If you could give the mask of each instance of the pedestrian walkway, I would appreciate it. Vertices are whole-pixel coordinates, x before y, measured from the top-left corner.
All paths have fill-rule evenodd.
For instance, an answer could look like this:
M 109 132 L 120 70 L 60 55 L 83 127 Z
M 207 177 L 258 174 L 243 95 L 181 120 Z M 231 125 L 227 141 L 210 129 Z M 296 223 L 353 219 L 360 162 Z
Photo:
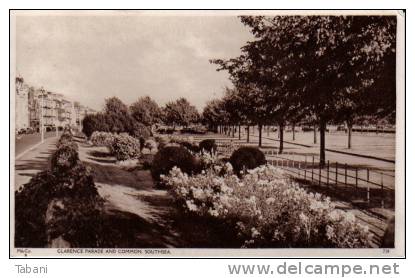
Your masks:
M 59 138 L 53 137 L 43 140 L 45 141 L 34 148 L 28 151 L 17 159 L 15 161 L 15 165 L 14 182 L 11 183 L 12 191 L 16 190 L 26 183 L 30 181 L 31 178 L 39 172 L 47 169 L 49 165 L 50 156 L 56 148 L 56 143 Z

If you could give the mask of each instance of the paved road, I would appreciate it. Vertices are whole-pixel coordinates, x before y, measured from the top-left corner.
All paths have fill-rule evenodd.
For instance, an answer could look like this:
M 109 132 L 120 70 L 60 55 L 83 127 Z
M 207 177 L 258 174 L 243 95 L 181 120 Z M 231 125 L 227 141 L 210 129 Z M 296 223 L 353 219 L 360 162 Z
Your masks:
M 27 134 L 16 137 L 15 142 L 15 157 L 16 157 L 33 146 L 37 144 L 41 141 L 41 137 L 40 133 L 34 133 L 32 134 Z M 55 137 L 56 136 L 56 132 L 46 132 L 45 134 L 45 138 Z
M 49 166 L 49 160 L 51 155 L 56 148 L 57 137 L 48 137 L 44 142 L 35 148 L 27 152 L 13 162 L 15 162 L 14 184 L 12 181 L 11 187 L 12 191 L 17 189 L 24 184 L 25 184 L 37 173 L 41 171 L 46 170 Z

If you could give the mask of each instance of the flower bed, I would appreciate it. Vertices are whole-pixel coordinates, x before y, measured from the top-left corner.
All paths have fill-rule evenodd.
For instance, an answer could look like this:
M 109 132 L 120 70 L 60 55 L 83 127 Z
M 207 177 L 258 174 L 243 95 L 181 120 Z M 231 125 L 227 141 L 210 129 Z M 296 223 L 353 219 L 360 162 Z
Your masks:
M 241 239 L 242 247 L 269 247 L 280 248 L 295 247 L 299 248 L 312 247 L 335 247 L 339 248 L 368 247 L 370 243 L 372 235 L 367 228 L 357 223 L 352 214 L 335 209 L 333 204 L 329 199 L 319 194 L 308 193 L 286 175 L 283 171 L 271 166 L 262 166 L 249 171 L 246 175 L 240 178 L 233 174 L 232 166 L 228 162 L 224 167 L 225 173 L 222 177 L 218 173 L 224 169 L 217 167 L 197 175 L 189 176 L 177 168 L 173 168 L 168 176 L 162 176 L 162 180 L 168 187 L 180 206 L 187 212 L 196 215 L 221 220 L 224 224 L 234 228 L 235 234 Z

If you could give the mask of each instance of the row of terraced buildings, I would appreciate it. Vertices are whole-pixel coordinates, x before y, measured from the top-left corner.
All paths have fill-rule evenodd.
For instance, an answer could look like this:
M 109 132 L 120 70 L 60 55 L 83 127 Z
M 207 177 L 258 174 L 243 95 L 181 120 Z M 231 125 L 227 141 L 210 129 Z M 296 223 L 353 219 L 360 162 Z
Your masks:
M 15 99 L 15 131 L 30 129 L 38 131 L 43 121 L 43 126 L 47 129 L 62 128 L 66 126 L 69 126 L 81 128 L 82 120 L 85 116 L 85 115 L 95 113 L 94 110 L 82 105 L 78 102 L 68 100 L 64 95 L 48 91 L 42 88 L 36 88 L 27 84 L 22 77 L 17 77 L 15 81 L 16 86 Z

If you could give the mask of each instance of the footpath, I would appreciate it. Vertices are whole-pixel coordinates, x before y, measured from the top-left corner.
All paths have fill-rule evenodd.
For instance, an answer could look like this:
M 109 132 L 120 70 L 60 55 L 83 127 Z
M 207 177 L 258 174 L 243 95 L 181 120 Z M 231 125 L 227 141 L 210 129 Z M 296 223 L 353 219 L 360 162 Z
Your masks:
M 26 151 L 20 155 L 14 160 L 15 164 L 10 166 L 13 167 L 14 165 L 14 182 L 11 183 L 11 191 L 15 191 L 23 185 L 30 181 L 31 178 L 39 172 L 44 170 L 48 168 L 51 155 L 56 148 L 57 137 L 51 137 L 45 139 L 43 143 L 38 144 L 34 145 L 35 147 Z

